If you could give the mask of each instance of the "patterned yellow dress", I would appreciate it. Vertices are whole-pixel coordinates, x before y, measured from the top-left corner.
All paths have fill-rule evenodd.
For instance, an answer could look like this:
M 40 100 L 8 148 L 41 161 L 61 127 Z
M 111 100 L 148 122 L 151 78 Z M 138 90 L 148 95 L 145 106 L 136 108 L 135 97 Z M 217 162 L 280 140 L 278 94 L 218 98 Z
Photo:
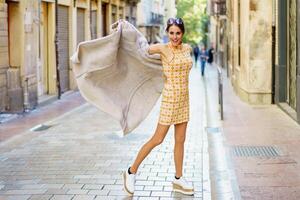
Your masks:
M 167 125 L 176 124 L 189 121 L 189 73 L 193 62 L 190 54 L 191 50 L 190 46 L 186 44 L 181 45 L 177 47 L 173 47 L 169 42 L 167 45 L 174 55 L 172 60 L 168 62 L 166 58 L 162 57 L 163 71 L 165 80 L 163 89 L 162 94 L 162 99 L 159 118 L 159 123 L 163 125 Z

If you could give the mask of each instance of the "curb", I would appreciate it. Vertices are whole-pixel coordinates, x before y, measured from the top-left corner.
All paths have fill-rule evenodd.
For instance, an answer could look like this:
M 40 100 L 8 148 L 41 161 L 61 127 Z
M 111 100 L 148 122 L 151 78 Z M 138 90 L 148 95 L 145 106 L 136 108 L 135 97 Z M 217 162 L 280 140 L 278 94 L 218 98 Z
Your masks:
M 205 131 L 208 141 L 208 151 L 210 159 L 209 162 L 210 167 L 209 172 L 211 183 L 211 198 L 219 200 L 228 199 L 241 200 L 241 197 L 237 180 L 234 169 L 229 147 L 226 145 L 219 113 L 218 106 L 217 97 L 218 93 L 217 92 L 218 88 L 217 81 L 210 81 L 213 80 L 217 80 L 217 72 L 216 67 L 212 69 L 207 69 L 208 72 L 203 80 L 205 100 L 206 127 Z M 213 68 L 216 65 L 212 65 Z
M 202 150 L 202 156 L 203 154 L 202 161 L 202 180 L 203 186 L 202 184 L 203 199 L 208 200 L 210 200 L 212 197 L 211 191 L 212 191 L 211 185 L 210 172 L 210 161 L 209 148 L 209 144 L 208 137 L 206 129 L 208 124 L 207 119 L 208 118 L 207 111 L 207 102 L 206 87 L 204 82 L 202 79 L 202 94 L 203 92 L 202 96 L 206 98 L 205 99 L 203 105 L 203 114 L 202 112 L 203 118 L 203 127 Z M 205 183 L 204 180 L 207 180 Z

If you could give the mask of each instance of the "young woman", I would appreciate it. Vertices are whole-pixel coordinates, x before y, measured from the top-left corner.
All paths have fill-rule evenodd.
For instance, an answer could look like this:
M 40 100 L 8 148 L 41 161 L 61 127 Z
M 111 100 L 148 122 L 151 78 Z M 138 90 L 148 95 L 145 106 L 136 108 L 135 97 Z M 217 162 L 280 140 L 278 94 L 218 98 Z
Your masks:
M 169 39 L 169 44 L 158 44 L 150 45 L 148 50 L 149 54 L 160 54 L 162 61 L 165 80 L 162 95 L 162 100 L 159 119 L 156 130 L 154 134 L 149 141 L 144 144 L 140 150 L 134 162 L 123 174 L 125 191 L 130 195 L 134 194 L 135 175 L 141 163 L 151 151 L 153 148 L 162 143 L 169 129 L 170 125 L 175 125 L 175 137 L 174 158 L 176 173 L 173 182 L 173 190 L 185 194 L 192 195 L 194 192 L 193 186 L 182 177 L 184 152 L 184 145 L 186 134 L 187 124 L 189 120 L 189 90 L 188 86 L 189 82 L 189 73 L 193 62 L 190 54 L 193 49 L 187 44 L 182 44 L 182 40 L 185 30 L 183 20 L 180 18 L 170 18 L 167 22 L 166 32 L 167 32 Z

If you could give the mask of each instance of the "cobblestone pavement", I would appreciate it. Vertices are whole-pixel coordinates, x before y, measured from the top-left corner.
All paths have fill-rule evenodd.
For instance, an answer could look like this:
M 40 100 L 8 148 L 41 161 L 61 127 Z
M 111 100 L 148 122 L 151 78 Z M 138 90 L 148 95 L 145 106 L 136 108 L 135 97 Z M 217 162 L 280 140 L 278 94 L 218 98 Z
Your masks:
M 173 147 L 174 143 L 173 128 L 171 128 L 163 144 L 155 148 L 140 166 L 137 176 L 136 185 L 136 191 L 133 197 L 128 197 L 123 189 L 121 172 L 132 163 L 140 148 L 151 136 L 156 127 L 158 118 L 160 101 L 156 105 L 148 117 L 140 126 L 127 136 L 122 137 L 118 135 L 119 126 L 115 121 L 89 104 L 85 104 L 59 117 L 44 123 L 51 127 L 47 130 L 36 132 L 29 131 L 0 144 L 0 199 L 27 200 L 55 200 L 59 199 L 68 200 L 87 200 L 94 199 L 98 200 L 109 199 L 145 199 L 149 200 L 156 199 L 166 200 L 171 199 L 203 199 L 203 195 L 209 196 L 209 186 L 202 186 L 209 180 L 203 180 L 203 166 L 207 166 L 203 161 L 203 138 L 203 110 L 204 102 L 202 84 L 198 69 L 193 68 L 190 76 L 191 106 L 191 120 L 188 127 L 185 149 L 184 170 L 184 176 L 193 183 L 195 190 L 195 196 L 186 196 L 172 192 L 172 181 L 175 171 L 173 159 Z

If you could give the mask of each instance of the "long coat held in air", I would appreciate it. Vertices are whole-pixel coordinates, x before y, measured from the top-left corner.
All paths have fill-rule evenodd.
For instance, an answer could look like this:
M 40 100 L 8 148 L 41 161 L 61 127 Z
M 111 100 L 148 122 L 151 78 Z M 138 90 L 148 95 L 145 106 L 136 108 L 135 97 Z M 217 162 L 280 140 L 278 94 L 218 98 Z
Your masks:
M 159 55 L 149 55 L 147 50 L 149 46 L 145 38 L 133 25 L 124 20 L 120 20 L 111 26 L 112 31 L 111 34 L 105 37 L 80 43 L 75 53 L 71 58 L 73 65 L 73 70 L 78 87 L 83 97 L 89 102 L 110 115 L 120 123 L 124 134 L 131 132 L 135 128 L 145 119 L 157 101 L 162 91 L 163 85 L 163 77 L 161 61 Z

